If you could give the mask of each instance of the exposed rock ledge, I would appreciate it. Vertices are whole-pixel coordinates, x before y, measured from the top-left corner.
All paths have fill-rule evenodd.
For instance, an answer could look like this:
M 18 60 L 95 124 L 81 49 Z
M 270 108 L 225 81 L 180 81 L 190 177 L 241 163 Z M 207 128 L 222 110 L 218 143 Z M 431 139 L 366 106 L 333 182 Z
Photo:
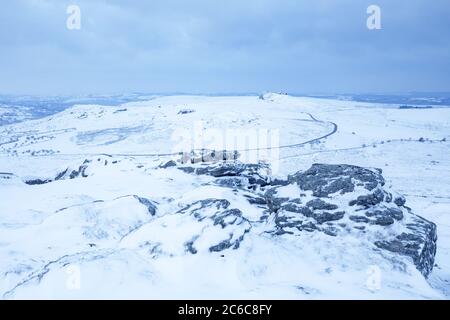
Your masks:
M 177 168 L 189 174 L 208 175 L 215 177 L 214 184 L 240 191 L 250 203 L 264 209 L 260 220 L 271 225 L 268 232 L 275 237 L 294 237 L 304 232 L 321 232 L 331 237 L 348 236 L 369 240 L 375 250 L 384 250 L 394 254 L 410 257 L 417 268 L 426 278 L 433 269 L 437 240 L 436 225 L 415 214 L 405 205 L 406 199 L 385 187 L 385 182 L 380 169 L 370 169 L 349 165 L 314 164 L 310 169 L 290 175 L 286 180 L 275 180 L 270 177 L 267 166 L 260 164 L 245 164 L 238 162 L 221 162 L 211 165 L 178 166 Z M 215 224 L 225 223 L 224 216 L 233 223 L 242 224 L 241 212 L 230 211 L 229 206 L 217 205 L 213 214 L 217 219 Z M 210 250 L 214 251 L 230 248 L 236 249 L 243 240 L 250 227 L 250 222 L 244 221 L 248 227 L 243 228 L 238 237 L 234 236 Z M 211 204 L 225 200 L 206 200 L 192 204 L 179 212 L 188 212 L 195 205 L 195 213 L 200 222 L 202 209 L 211 210 Z M 195 243 L 189 243 L 189 249 L 194 252 Z
M 190 175 L 210 176 L 206 183 L 226 191 L 231 191 L 233 202 L 226 192 L 219 196 L 199 192 L 195 199 L 177 202 L 177 209 L 161 215 L 156 215 L 158 203 L 139 197 L 135 197 L 138 202 L 147 208 L 152 217 L 142 232 L 148 243 L 164 243 L 165 239 L 159 239 L 165 230 L 169 234 L 182 233 L 183 237 L 172 239 L 170 247 L 176 242 L 181 251 L 165 252 L 171 255 L 179 253 L 196 254 L 203 251 L 214 252 L 239 249 L 250 233 L 262 231 L 272 237 L 292 238 L 293 242 L 306 233 L 319 233 L 331 237 L 352 237 L 373 250 L 397 257 L 409 257 L 419 271 L 426 277 L 430 274 L 433 268 L 436 251 L 437 233 L 435 224 L 415 214 L 407 207 L 405 198 L 387 188 L 380 169 L 371 169 L 348 165 L 313 164 L 310 169 L 293 174 L 284 179 L 274 179 L 271 175 L 269 166 L 262 164 L 245 164 L 238 161 L 229 161 L 206 164 L 180 165 L 171 161 L 160 166 L 158 170 L 180 170 Z M 74 165 L 59 173 L 55 177 L 26 180 L 27 185 L 39 184 L 74 178 L 88 178 L 102 167 L 119 164 L 116 160 L 98 158 Z M 136 230 L 134 225 L 127 229 Z M 166 249 L 160 247 L 161 253 Z

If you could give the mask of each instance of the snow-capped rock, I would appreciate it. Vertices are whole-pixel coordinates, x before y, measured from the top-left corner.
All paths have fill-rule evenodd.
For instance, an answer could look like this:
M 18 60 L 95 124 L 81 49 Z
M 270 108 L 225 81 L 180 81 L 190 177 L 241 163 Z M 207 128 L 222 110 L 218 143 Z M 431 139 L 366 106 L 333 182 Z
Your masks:
M 244 196 L 251 203 L 264 206 L 266 215 L 260 218 L 274 224 L 269 232 L 276 236 L 294 236 L 304 232 L 322 232 L 333 237 L 352 236 L 361 241 L 366 241 L 375 249 L 380 248 L 396 254 L 409 256 L 419 270 L 426 276 L 432 271 L 436 249 L 437 234 L 435 224 L 415 215 L 405 206 L 404 197 L 396 196 L 384 189 L 385 182 L 380 169 L 368 169 L 350 165 L 337 165 L 315 164 L 308 170 L 290 175 L 286 181 L 271 181 L 267 166 L 259 164 L 245 164 L 238 162 L 221 162 L 213 165 L 201 165 L 194 167 L 180 167 L 179 170 L 200 175 L 209 175 L 219 178 L 214 182 L 222 186 L 247 190 Z M 208 199 L 194 203 L 202 205 L 195 212 L 199 215 L 204 203 L 221 203 L 227 200 L 214 200 Z

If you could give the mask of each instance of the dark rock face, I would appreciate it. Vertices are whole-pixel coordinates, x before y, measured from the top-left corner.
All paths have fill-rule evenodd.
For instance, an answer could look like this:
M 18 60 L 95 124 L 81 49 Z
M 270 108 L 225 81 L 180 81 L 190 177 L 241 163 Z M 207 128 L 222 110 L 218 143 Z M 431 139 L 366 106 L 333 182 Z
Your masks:
M 23 179 L 24 183 L 31 185 L 37 185 L 49 183 L 56 181 L 63 180 L 67 180 L 79 178 L 87 178 L 96 168 L 110 166 L 115 165 L 122 160 L 110 160 L 111 156 L 105 154 L 100 157 L 92 159 L 85 159 L 81 164 L 77 164 L 66 168 L 58 173 L 52 177 L 40 177 L 32 179 Z
M 186 251 L 192 254 L 197 254 L 198 251 L 197 250 L 194 246 L 194 242 L 197 238 L 198 237 L 194 237 L 194 239 L 185 243 L 185 245 Z
M 217 179 L 216 179 L 215 183 L 220 186 L 236 189 L 245 188 L 248 186 L 248 181 L 246 178 L 240 177 L 225 177 Z
M 141 197 L 135 195 L 134 197 L 143 205 L 147 207 L 148 212 L 153 216 L 156 214 L 157 208 L 156 204 L 148 199 Z
M 398 206 L 402 206 L 406 203 L 406 199 L 403 197 L 398 197 L 394 199 L 394 203 Z
M 215 185 L 226 187 L 234 189 L 239 189 L 256 191 L 260 189 L 263 190 L 267 187 L 281 185 L 287 185 L 288 181 L 276 179 L 271 179 L 270 174 L 270 168 L 265 164 L 248 164 L 235 161 L 226 161 L 212 164 L 201 164 L 195 167 L 187 166 L 179 166 L 178 169 L 190 174 L 204 175 L 208 175 L 216 178 L 214 182 Z M 258 198 L 257 203 L 261 204 L 262 193 L 255 197 L 249 197 L 249 202 L 254 203 L 253 199 Z
M 312 209 L 313 210 L 334 210 L 338 208 L 338 206 L 334 204 L 330 204 L 320 199 L 315 199 L 310 201 L 305 205 L 308 207 Z
M 320 224 L 325 223 L 323 222 L 335 221 L 339 220 L 343 218 L 345 214 L 345 212 L 341 211 L 332 213 L 330 212 L 322 211 L 324 212 L 315 213 L 313 214 L 313 218 Z
M 246 164 L 239 162 L 220 162 L 213 165 L 201 165 L 194 168 L 190 167 L 179 167 L 179 169 L 188 173 L 194 173 L 198 175 L 209 175 L 217 178 L 228 177 L 242 177 L 247 178 L 249 184 L 255 184 L 263 186 L 268 184 L 268 180 L 267 176 L 263 176 L 260 172 L 264 169 L 268 169 L 259 164 Z
M 292 199 L 285 201 L 279 198 L 271 201 L 280 202 L 274 212 L 277 217 L 275 233 L 295 233 L 305 230 L 303 226 L 307 223 L 314 224 L 314 229 L 325 234 L 338 236 L 342 231 L 341 224 L 350 225 L 357 230 L 364 230 L 368 232 L 374 228 L 386 228 L 386 237 L 374 242 L 375 246 L 392 252 L 411 257 L 419 270 L 426 276 L 431 272 L 435 258 L 437 236 L 435 224 L 413 214 L 404 206 L 406 201 L 404 197 L 400 196 L 395 197 L 389 192 L 383 189 L 385 183 L 380 171 L 344 165 L 325 165 L 315 164 L 308 170 L 289 177 L 290 183 L 296 183 L 301 191 L 311 191 L 314 198 L 304 205 L 292 205 Z M 363 193 L 347 203 L 351 207 L 346 212 L 339 209 L 342 205 L 344 195 L 353 193 Z M 393 237 L 389 231 L 393 225 L 404 231 Z M 304 217 L 292 216 L 292 212 L 297 212 Z M 275 194 L 274 189 L 267 195 Z M 333 229 L 333 233 L 328 229 L 331 225 Z
M 209 249 L 210 252 L 219 252 L 228 249 L 238 249 L 245 236 L 251 229 L 251 225 L 249 221 L 243 217 L 242 213 L 239 209 L 230 207 L 231 205 L 229 201 L 224 199 L 203 199 L 190 204 L 178 211 L 178 213 L 191 215 L 200 222 L 207 224 L 212 223 L 212 227 L 219 228 L 225 230 L 229 230 L 227 237 L 219 242 L 210 246 Z M 185 244 L 188 252 L 195 254 L 197 250 L 194 243 L 199 239 L 199 235 L 192 240 Z
M 396 220 L 399 221 L 403 219 L 403 213 L 401 209 L 395 208 L 390 208 L 382 206 L 377 206 L 376 209 L 370 209 L 365 212 L 365 216 L 369 218 L 368 222 L 373 224 L 382 225 L 389 225 L 393 224 Z
M 313 212 L 310 207 L 304 206 L 303 206 L 299 200 L 300 199 L 295 199 L 293 200 L 289 200 L 279 205 L 280 209 L 290 212 L 299 213 L 307 217 L 311 217 L 313 214 Z
M 190 174 L 207 175 L 217 178 L 214 183 L 221 186 L 242 189 L 250 189 L 263 188 L 269 186 L 280 186 L 289 184 L 288 180 L 272 179 L 270 175 L 270 167 L 267 165 L 262 163 L 254 164 L 249 164 L 236 161 L 223 161 L 212 164 L 202 163 L 195 167 L 187 166 L 179 166 L 178 169 Z
M 380 189 L 376 189 L 373 193 L 366 195 L 359 196 L 356 200 L 354 200 L 350 201 L 349 205 L 351 206 L 356 205 L 362 206 L 366 208 L 376 205 L 380 203 L 384 200 L 384 192 Z
M 342 194 L 354 191 L 355 185 L 362 186 L 369 191 L 374 189 L 379 184 L 384 185 L 384 179 L 381 174 L 381 170 L 375 171 L 355 166 L 347 165 L 332 165 L 314 164 L 311 168 L 304 172 L 299 172 L 287 178 L 290 183 L 297 183 L 304 190 L 308 190 L 313 191 L 313 195 L 317 197 L 328 197 L 328 195 L 338 192 Z
M 353 215 L 349 216 L 349 218 L 350 220 L 355 222 L 358 223 L 369 223 L 370 220 L 366 217 L 364 216 L 360 216 Z
M 374 250 L 382 249 L 400 255 L 410 257 L 418 269 L 424 276 L 428 276 L 433 267 L 437 240 L 435 224 L 415 215 L 405 205 L 405 198 L 394 194 L 384 187 L 385 181 L 379 169 L 368 169 L 350 165 L 337 165 L 315 164 L 308 170 L 290 175 L 287 180 L 274 180 L 264 173 L 267 168 L 259 164 L 244 164 L 237 162 L 226 162 L 210 166 L 184 167 L 178 168 L 188 173 L 209 175 L 217 178 L 215 184 L 224 187 L 231 188 L 237 192 L 246 191 L 244 196 L 251 204 L 265 209 L 260 222 L 273 223 L 273 228 L 267 232 L 275 236 L 297 236 L 305 232 L 320 232 L 328 236 L 336 237 L 352 234 L 373 244 Z M 229 210 L 230 203 L 224 199 L 208 199 L 194 203 L 180 212 L 188 211 L 200 219 L 208 208 L 214 207 L 217 212 L 211 216 L 215 224 L 223 226 L 222 216 L 239 224 L 246 223 L 250 226 L 250 222 L 245 220 L 239 209 Z M 245 232 L 238 237 L 231 237 L 211 247 L 209 251 L 218 251 L 230 248 L 237 248 L 243 239 Z M 289 192 L 285 193 L 283 188 L 289 188 Z
M 165 163 L 160 165 L 159 167 L 165 169 L 171 167 L 175 167 L 177 165 L 175 161 L 171 160 L 170 160 Z
M 206 208 L 211 209 L 211 208 L 215 208 L 217 210 L 223 209 L 227 209 L 230 205 L 230 201 L 223 199 L 208 199 L 204 200 L 200 200 L 188 205 L 182 209 L 177 212 L 180 213 L 184 213 L 189 212 L 192 216 L 193 214 L 196 218 L 203 219 L 201 218 L 205 216 L 202 213 Z
M 83 165 L 79 167 L 78 170 L 72 170 L 69 175 L 69 178 L 72 179 L 79 177 L 81 177 L 85 178 L 89 175 L 86 174 L 87 165 Z M 59 180 L 63 178 L 64 176 L 64 171 L 63 173 L 55 178 L 55 180 Z
M 74 179 L 80 177 L 85 178 L 89 176 L 86 172 L 86 169 L 87 171 L 89 164 L 93 161 L 87 159 L 76 169 L 70 169 L 68 168 L 59 173 L 53 178 L 44 178 L 28 179 L 24 181 L 26 184 L 31 185 L 39 185 L 49 183 L 60 180 L 70 179 Z
M 250 204 L 261 205 L 266 205 L 266 199 L 262 197 L 258 196 L 256 196 L 244 195 L 245 199 L 246 197 L 247 199 Z
M 411 220 L 406 231 L 398 235 L 393 239 L 386 241 L 379 241 L 375 242 L 375 245 L 380 248 L 403 255 L 410 256 L 419 270 L 421 271 L 424 276 L 428 276 L 432 271 L 434 264 L 434 259 L 436 252 L 437 232 L 436 225 L 416 215 L 412 215 Z
M 41 179 L 37 178 L 39 179 L 31 179 L 24 181 L 26 184 L 31 185 L 40 185 L 48 183 L 54 181 L 50 179 Z

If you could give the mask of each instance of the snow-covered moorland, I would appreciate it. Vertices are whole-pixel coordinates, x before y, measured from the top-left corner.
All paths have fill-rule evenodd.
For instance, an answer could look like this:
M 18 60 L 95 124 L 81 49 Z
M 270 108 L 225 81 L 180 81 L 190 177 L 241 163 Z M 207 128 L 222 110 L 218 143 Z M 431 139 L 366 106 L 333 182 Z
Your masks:
M 450 293 L 450 108 L 439 106 L 431 108 L 402 108 L 398 105 L 266 94 L 262 96 L 220 97 L 188 96 L 155 97 L 151 100 L 125 103 L 118 106 L 94 105 L 77 105 L 46 117 L 0 126 L 0 296 L 4 299 L 33 298 L 211 298 L 360 299 L 449 299 Z M 247 137 L 243 145 L 227 147 L 232 135 Z M 8 119 L 20 119 L 8 109 Z

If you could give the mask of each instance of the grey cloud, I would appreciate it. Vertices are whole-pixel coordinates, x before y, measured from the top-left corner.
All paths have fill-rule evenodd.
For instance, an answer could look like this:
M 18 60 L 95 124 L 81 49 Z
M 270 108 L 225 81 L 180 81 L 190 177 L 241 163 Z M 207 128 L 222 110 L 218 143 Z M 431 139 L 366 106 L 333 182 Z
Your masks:
M 294 92 L 450 91 L 450 43 L 450 4 L 447 0 L 376 1 L 354 0 L 231 0 L 227 1 L 195 0 L 138 1 L 100 0 L 59 1 L 54 0 L 20 0 L 3 3 L 0 15 L 0 89 L 1 93 L 91 93 L 136 91 L 159 92 L 257 92 L 265 90 L 283 90 Z M 382 9 L 383 30 L 370 32 L 365 26 L 367 5 L 377 3 Z M 65 27 L 67 5 L 74 3 L 80 6 L 82 14 L 82 30 L 69 32 Z

